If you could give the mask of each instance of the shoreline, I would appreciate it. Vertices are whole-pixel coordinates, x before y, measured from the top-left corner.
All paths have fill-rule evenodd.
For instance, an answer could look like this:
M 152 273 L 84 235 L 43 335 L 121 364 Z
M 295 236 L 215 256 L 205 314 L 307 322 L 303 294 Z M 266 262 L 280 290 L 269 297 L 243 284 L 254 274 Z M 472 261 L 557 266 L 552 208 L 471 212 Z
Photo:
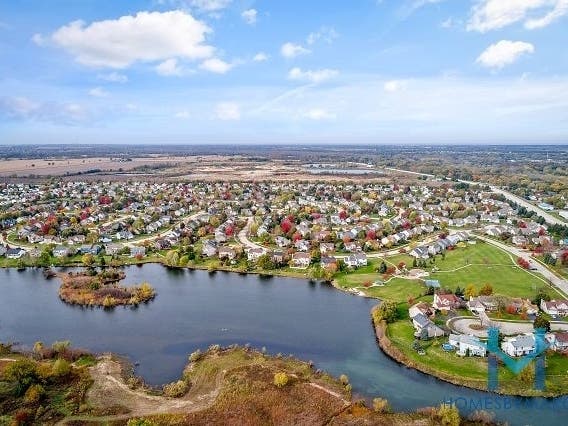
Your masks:
M 527 392 L 512 392 L 498 391 L 492 392 L 487 390 L 485 380 L 482 384 L 475 381 L 461 380 L 454 376 L 441 374 L 425 365 L 410 360 L 402 351 L 392 344 L 387 335 L 386 323 L 383 322 L 378 324 L 373 320 L 372 311 L 378 307 L 378 304 L 371 309 L 371 321 L 374 331 L 376 341 L 381 351 L 391 359 L 401 365 L 450 384 L 493 394 L 508 396 L 534 398 L 540 397 L 547 398 L 554 398 L 568 395 L 568 391 L 565 393 L 552 393 L 534 394 L 530 388 Z M 153 261 L 149 262 L 125 264 L 116 267 L 136 266 L 141 267 L 145 264 L 158 264 L 168 269 L 209 271 L 211 273 L 223 272 L 232 273 L 237 273 L 243 275 L 252 275 L 272 277 L 281 277 L 318 282 L 327 283 L 339 291 L 353 296 L 374 299 L 380 301 L 379 298 L 367 295 L 360 291 L 354 292 L 339 286 L 336 280 L 327 281 L 321 280 L 317 280 L 304 276 L 297 276 L 280 273 L 277 271 L 243 271 L 228 267 L 209 269 L 209 267 L 196 265 L 180 267 L 172 267 L 160 262 Z M 63 265 L 56 268 L 75 267 L 83 268 L 82 265 Z M 26 267 L 26 269 L 39 269 L 44 267 Z M 6 267 L 6 269 L 18 269 L 13 267 Z
M 559 398 L 568 395 L 568 390 L 563 393 L 556 393 L 544 392 L 536 395 L 532 389 L 527 389 L 528 392 L 508 392 L 500 390 L 496 391 L 489 391 L 486 386 L 487 382 L 485 380 L 481 383 L 477 381 L 460 379 L 454 376 L 447 374 L 441 374 L 437 371 L 424 364 L 418 363 L 410 359 L 397 347 L 390 341 L 387 331 L 387 325 L 385 321 L 376 322 L 373 317 L 372 312 L 376 309 L 378 305 L 371 309 L 371 323 L 373 327 L 376 341 L 382 352 L 395 362 L 408 368 L 413 369 L 423 374 L 453 385 L 484 392 L 488 394 L 493 394 L 505 396 L 529 398 Z

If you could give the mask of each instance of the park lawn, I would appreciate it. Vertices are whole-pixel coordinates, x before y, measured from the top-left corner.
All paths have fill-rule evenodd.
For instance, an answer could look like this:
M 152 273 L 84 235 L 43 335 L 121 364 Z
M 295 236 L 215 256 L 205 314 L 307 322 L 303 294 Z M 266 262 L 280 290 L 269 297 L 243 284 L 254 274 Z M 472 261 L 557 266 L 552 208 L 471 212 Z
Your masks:
M 439 254 L 435 259 L 435 263 L 428 262 L 429 278 L 439 280 L 442 286 L 453 290 L 458 286 L 462 288 L 472 284 L 479 289 L 486 283 L 493 285 L 494 293 L 512 297 L 523 297 L 532 299 L 538 290 L 547 285 L 545 281 L 525 270 L 515 265 L 507 253 L 492 245 L 477 241 L 477 244 L 455 249 L 447 252 L 444 260 Z M 397 255 L 388 259 L 397 264 L 402 261 L 406 263 L 408 268 L 412 267 L 413 258 L 408 255 Z M 431 272 L 434 266 L 440 269 L 436 272 Z
M 368 295 L 379 298 L 382 300 L 387 300 L 399 302 L 406 301 L 410 298 L 416 299 L 424 294 L 426 290 L 426 288 L 420 281 L 397 278 L 392 278 L 383 286 L 372 287 L 364 290 Z

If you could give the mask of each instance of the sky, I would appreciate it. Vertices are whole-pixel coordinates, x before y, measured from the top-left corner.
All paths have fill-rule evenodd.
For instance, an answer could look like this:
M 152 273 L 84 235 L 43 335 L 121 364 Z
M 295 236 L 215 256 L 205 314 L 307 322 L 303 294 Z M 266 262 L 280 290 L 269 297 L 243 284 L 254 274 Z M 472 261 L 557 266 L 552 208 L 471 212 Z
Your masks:
M 0 2 L 0 144 L 84 143 L 184 144 L 213 143 L 345 143 L 567 143 L 568 135 L 568 0 L 70 0 L 13 0 Z

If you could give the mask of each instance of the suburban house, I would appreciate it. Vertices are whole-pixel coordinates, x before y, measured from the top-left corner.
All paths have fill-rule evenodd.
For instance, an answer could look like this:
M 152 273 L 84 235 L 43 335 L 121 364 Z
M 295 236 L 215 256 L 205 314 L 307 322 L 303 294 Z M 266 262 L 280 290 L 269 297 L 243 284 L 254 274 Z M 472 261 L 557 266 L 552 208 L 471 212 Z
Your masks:
M 210 240 L 204 242 L 202 248 L 202 255 L 208 257 L 212 257 L 216 255 L 217 251 L 217 250 L 216 246 L 214 242 Z
M 135 258 L 133 257 L 145 256 L 146 254 L 146 248 L 141 246 L 135 246 L 130 248 L 130 257 Z
M 568 352 L 568 332 L 564 331 L 565 332 L 547 333 L 546 338 L 550 345 L 550 349 L 561 352 Z
M 435 313 L 430 304 L 425 302 L 420 302 L 415 304 L 409 308 L 409 314 L 410 318 L 412 318 L 417 315 L 421 314 L 429 318 L 434 317 Z
M 345 264 L 348 266 L 355 268 L 361 266 L 366 266 L 367 264 L 367 257 L 365 253 L 359 252 L 360 253 L 355 253 L 350 255 L 344 259 Z
M 542 311 L 552 316 L 568 316 L 568 300 L 563 299 L 547 301 L 543 299 L 541 301 L 540 307 Z
M 466 335 L 460 335 L 450 334 L 449 339 L 449 343 L 457 349 L 457 354 L 461 356 L 478 356 L 485 357 L 487 350 L 485 346 L 477 337 Z
M 302 268 L 306 268 L 310 265 L 311 261 L 311 256 L 307 253 L 294 253 L 292 257 L 292 262 L 294 267 Z
M 415 337 L 425 340 L 426 339 L 436 337 L 440 337 L 444 335 L 444 331 L 439 327 L 434 324 L 430 319 L 421 313 L 420 313 L 412 317 L 412 322 L 416 332 L 414 333 Z
M 257 261 L 261 256 L 265 254 L 265 251 L 261 248 L 252 248 L 248 250 L 247 255 L 247 259 L 250 261 Z
M 448 311 L 460 308 L 464 302 L 460 298 L 453 294 L 434 294 L 434 300 L 432 306 L 436 309 L 442 311 L 448 312 Z
M 53 256 L 59 258 L 66 257 L 69 253 L 69 251 L 67 247 L 63 246 L 58 246 L 53 249 Z
M 332 256 L 322 256 L 320 260 L 320 263 L 323 268 L 326 269 L 332 268 L 333 266 L 337 266 L 337 262 L 335 258 Z
M 516 357 L 524 355 L 529 354 L 535 351 L 536 347 L 535 338 L 533 334 L 527 334 L 525 335 L 521 335 L 507 339 L 501 344 L 501 348 L 502 348 L 504 352 L 513 357 Z
M 105 245 L 105 253 L 108 255 L 115 255 L 119 253 L 122 249 L 122 246 L 123 245 L 110 243 Z
M 334 251 L 335 249 L 335 247 L 333 243 L 328 243 L 322 242 L 319 247 L 320 249 L 320 253 L 322 254 L 326 254 Z
M 236 251 L 232 248 L 230 247 L 220 247 L 218 251 L 218 255 L 219 259 L 222 259 L 227 258 L 227 259 L 231 260 L 235 259 L 236 255 Z
M 276 263 L 276 264 L 280 264 L 284 263 L 285 259 L 285 254 L 283 250 L 277 249 L 273 251 L 272 256 L 272 261 Z
M 19 248 L 11 248 L 6 251 L 6 257 L 10 259 L 19 259 L 27 252 L 23 249 Z
M 467 307 L 472 313 L 477 314 L 488 311 L 491 312 L 497 310 L 498 306 L 494 298 L 490 296 L 479 296 L 477 297 L 470 297 L 470 300 L 466 304 Z

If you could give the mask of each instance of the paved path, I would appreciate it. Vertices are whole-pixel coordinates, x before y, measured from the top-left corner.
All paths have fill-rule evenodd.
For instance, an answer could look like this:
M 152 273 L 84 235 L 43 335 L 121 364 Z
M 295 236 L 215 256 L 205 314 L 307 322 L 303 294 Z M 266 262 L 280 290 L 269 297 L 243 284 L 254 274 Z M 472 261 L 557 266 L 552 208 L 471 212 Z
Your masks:
M 536 272 L 540 274 L 553 285 L 557 287 L 564 295 L 568 295 L 568 280 L 562 278 L 556 275 L 545 266 L 534 260 L 530 259 L 530 253 L 526 251 L 491 239 L 481 235 L 476 235 L 476 237 L 505 251 L 517 257 L 522 257 L 530 261 L 532 267 L 536 268 Z
M 506 197 L 508 199 L 524 207 L 528 210 L 532 211 L 536 213 L 540 216 L 544 218 L 547 223 L 561 225 L 568 225 L 566 221 L 560 219 L 560 218 L 553 216 L 537 206 L 536 206 L 522 198 L 515 195 L 509 192 L 504 190 L 497 187 L 491 186 L 491 190 Z
M 485 328 L 478 330 L 470 328 L 470 325 L 480 325 L 480 319 L 473 317 L 458 317 L 447 322 L 448 327 L 455 332 L 466 335 L 473 335 L 480 338 L 487 338 L 488 336 L 487 329 Z M 534 329 L 532 322 L 516 322 L 500 321 L 495 319 L 491 319 L 492 323 L 498 327 L 501 334 L 509 336 L 527 333 L 532 333 Z M 551 331 L 568 331 L 568 323 L 564 322 L 551 322 Z

